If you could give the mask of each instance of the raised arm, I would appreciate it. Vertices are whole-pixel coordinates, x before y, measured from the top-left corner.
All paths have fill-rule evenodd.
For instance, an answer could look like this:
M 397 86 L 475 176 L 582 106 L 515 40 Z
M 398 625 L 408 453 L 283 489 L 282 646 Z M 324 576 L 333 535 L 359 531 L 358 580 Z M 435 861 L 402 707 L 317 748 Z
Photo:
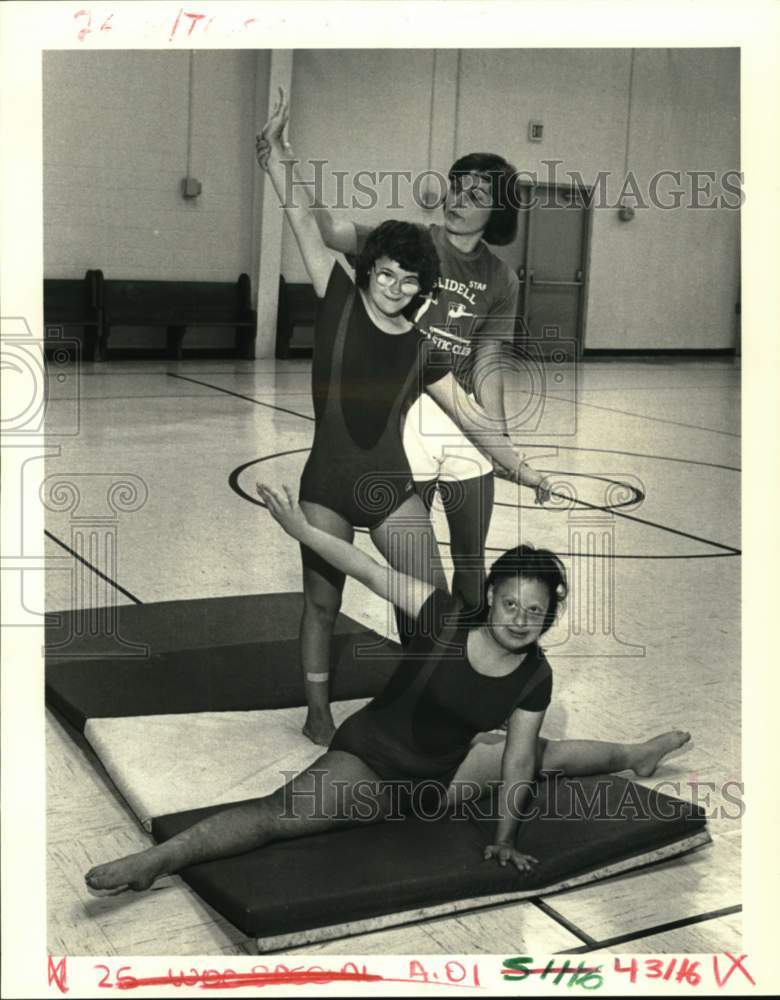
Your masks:
M 353 256 L 359 250 L 357 231 L 354 223 L 348 219 L 336 218 L 330 212 L 317 198 L 314 185 L 303 179 L 296 173 L 296 191 L 303 191 L 325 244 L 331 250 Z M 257 136 L 256 151 L 258 163 L 264 170 L 268 170 L 268 162 L 272 151 L 270 141 L 263 135 Z M 282 145 L 285 156 L 290 159 L 294 159 L 294 152 L 288 140 L 285 127 L 282 134 Z
M 398 607 L 411 617 L 416 619 L 423 605 L 435 588 L 429 584 L 398 572 L 387 566 L 381 564 L 348 542 L 333 536 L 312 525 L 286 485 L 282 490 L 258 483 L 257 492 L 266 504 L 271 515 L 289 535 L 314 551 L 337 569 L 358 581 L 378 595 Z
M 549 499 L 550 492 L 543 475 L 529 467 L 524 456 L 515 449 L 502 423 L 496 424 L 485 411 L 478 412 L 472 399 L 466 394 L 452 374 L 449 373 L 426 387 L 426 391 L 460 428 L 469 439 L 498 466 L 501 472 L 513 481 L 534 489 L 537 504 Z
M 317 203 L 312 194 L 312 211 L 324 241 L 331 250 L 349 255 L 355 255 L 358 251 L 358 241 L 356 227 L 352 221 L 345 219 L 337 219 L 323 206 Z
M 258 140 L 258 162 L 267 173 L 291 226 L 316 295 L 321 298 L 325 295 L 334 260 L 321 234 L 314 212 L 309 204 L 299 204 L 295 197 L 288 197 L 288 188 L 293 192 L 300 189 L 288 185 L 288 178 L 300 182 L 296 160 L 288 158 L 289 145 L 283 136 L 289 117 L 289 108 L 282 88 L 273 112 Z M 261 139 L 267 144 L 267 154 L 261 157 L 260 150 Z

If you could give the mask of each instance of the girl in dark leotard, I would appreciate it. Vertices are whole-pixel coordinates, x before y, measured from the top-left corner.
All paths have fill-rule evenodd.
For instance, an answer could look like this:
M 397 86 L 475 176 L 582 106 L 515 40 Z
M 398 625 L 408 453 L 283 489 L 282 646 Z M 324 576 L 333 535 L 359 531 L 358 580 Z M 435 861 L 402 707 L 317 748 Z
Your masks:
M 456 402 L 459 391 L 448 358 L 437 360 L 435 349 L 407 317 L 435 286 L 439 268 L 433 240 L 425 227 L 390 220 L 371 233 L 356 263 L 355 284 L 327 249 L 309 205 L 294 205 L 286 193 L 284 130 L 289 116 L 283 93 L 261 139 L 264 154 L 257 156 L 283 204 L 316 293 L 321 300 L 316 326 L 312 384 L 316 423 L 313 446 L 301 478 L 300 499 L 311 523 L 349 542 L 357 526 L 367 527 L 377 548 L 396 570 L 447 590 L 428 510 L 417 493 L 402 441 L 402 423 L 405 412 L 422 390 L 430 393 L 485 452 L 502 464 L 518 469 L 521 464 L 510 443 L 485 442 L 485 428 L 474 421 L 473 408 Z M 316 743 L 328 745 L 335 731 L 329 702 L 330 638 L 340 606 L 345 576 L 304 546 L 302 550 L 304 603 L 300 634 L 302 667 L 308 710 L 303 732 Z
M 517 828 L 529 785 L 542 768 L 572 777 L 632 769 L 638 776 L 651 776 L 662 757 L 685 744 L 690 734 L 675 730 L 638 744 L 543 739 L 540 730 L 551 694 L 553 674 L 537 641 L 552 624 L 567 587 L 563 567 L 552 553 L 525 545 L 506 553 L 490 568 L 485 595 L 487 618 L 480 623 L 463 614 L 456 600 L 430 584 L 390 570 L 350 544 L 314 526 L 289 491 L 257 486 L 272 515 L 293 538 L 385 599 L 401 606 L 417 623 L 416 635 L 382 694 L 340 726 L 328 751 L 275 793 L 225 808 L 155 847 L 91 869 L 85 879 L 93 889 L 147 888 L 155 879 L 188 866 L 249 851 L 273 841 L 319 833 L 341 825 L 380 821 L 398 806 L 398 781 L 408 783 L 413 793 L 407 804 L 414 808 L 416 788 L 440 781 L 449 801 L 457 804 L 459 789 L 473 799 L 473 782 L 465 789 L 452 777 L 466 758 L 475 734 L 496 727 L 510 714 L 499 775 L 464 765 L 483 789 L 496 783 L 499 817 L 494 842 L 485 846 L 484 856 L 527 872 L 537 861 L 514 847 Z

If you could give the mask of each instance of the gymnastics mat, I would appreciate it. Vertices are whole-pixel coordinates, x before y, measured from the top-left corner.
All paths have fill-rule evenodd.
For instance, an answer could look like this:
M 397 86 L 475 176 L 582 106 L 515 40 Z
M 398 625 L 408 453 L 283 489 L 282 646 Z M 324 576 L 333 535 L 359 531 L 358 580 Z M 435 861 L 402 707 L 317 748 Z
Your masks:
M 83 732 L 116 787 L 143 826 L 149 831 L 153 816 L 268 795 L 312 763 L 325 751 L 301 735 L 306 708 L 288 708 L 272 710 L 237 712 L 218 712 L 89 719 Z M 366 699 L 332 703 L 336 726 L 366 703 Z
M 143 647 L 147 655 L 185 648 L 190 649 L 255 642 L 264 642 L 296 638 L 304 599 L 300 592 L 257 594 L 114 606 L 103 608 L 53 612 L 47 611 L 45 637 L 47 658 L 81 659 L 93 655 L 104 660 L 124 645 L 128 656 L 139 656 L 137 646 Z M 341 613 L 334 628 L 336 634 L 366 632 L 365 627 Z
M 612 776 L 578 779 L 581 800 L 599 803 L 595 816 L 573 820 L 567 799 L 572 800 L 574 780 L 541 783 L 536 816 L 520 824 L 517 846 L 540 861 L 530 874 L 483 860 L 484 846 L 491 842 L 496 820 L 472 816 L 431 818 L 411 817 L 280 842 L 236 857 L 194 866 L 180 875 L 208 903 L 256 942 L 259 952 L 275 951 L 481 907 L 549 894 L 617 875 L 688 852 L 710 842 L 702 809 Z M 216 810 L 208 808 L 154 818 L 151 833 L 159 843 Z
M 47 633 L 46 662 L 46 701 L 81 732 L 89 719 L 138 715 L 259 710 L 305 705 L 297 632 L 303 603 L 301 594 L 272 594 L 259 596 L 120 607 L 119 632 L 127 641 L 146 642 L 150 653 L 142 657 L 92 655 L 101 647 L 99 634 L 83 641 L 77 634 L 69 647 L 63 638 L 75 622 L 74 613 L 59 613 L 60 622 Z M 339 701 L 373 697 L 382 689 L 396 665 L 401 647 L 343 615 L 338 616 L 331 647 L 331 698 Z M 62 656 L 65 646 L 75 655 Z
M 299 735 L 304 713 L 297 640 L 300 594 L 122 607 L 122 637 L 149 644 L 148 658 L 95 656 L 101 642 L 74 643 L 78 655 L 63 657 L 62 615 L 46 665 L 47 701 L 86 734 L 123 795 L 157 840 L 165 839 L 216 808 L 270 791 L 284 779 L 283 771 L 298 771 L 323 752 Z M 613 776 L 580 780 L 581 799 L 590 803 L 599 791 L 597 817 L 571 819 L 556 790 L 555 808 L 545 809 L 553 786 L 543 784 L 538 804 L 540 815 L 521 824 L 519 848 L 540 858 L 534 873 L 524 874 L 482 860 L 484 846 L 492 840 L 494 820 L 478 817 L 429 819 L 414 817 L 279 843 L 238 857 L 193 867 L 181 874 L 202 898 L 268 951 L 551 892 L 628 871 L 709 843 L 702 810 Z M 332 650 L 333 697 L 338 720 L 379 691 L 395 666 L 398 647 L 341 615 Z M 214 755 L 214 774 L 208 775 L 210 754 Z

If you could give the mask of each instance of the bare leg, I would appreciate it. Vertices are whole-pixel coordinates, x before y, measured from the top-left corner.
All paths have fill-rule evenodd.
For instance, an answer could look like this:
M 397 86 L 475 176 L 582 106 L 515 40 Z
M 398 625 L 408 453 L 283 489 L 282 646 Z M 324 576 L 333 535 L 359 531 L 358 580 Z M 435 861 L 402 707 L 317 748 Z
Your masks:
M 371 532 L 372 539 L 377 548 L 390 565 L 399 572 L 419 580 L 430 583 L 447 592 L 447 580 L 442 568 L 438 546 L 428 512 L 421 498 L 415 493 Z M 413 633 L 414 623 L 396 609 L 396 616 L 401 640 L 405 645 Z
M 670 731 L 641 743 L 610 743 L 598 741 L 572 740 L 539 740 L 546 745 L 542 749 L 541 768 L 550 771 L 560 771 L 570 777 L 610 773 L 632 769 L 639 777 L 649 777 L 654 773 L 662 758 L 685 745 L 690 739 L 690 733 L 682 731 Z
M 311 550 L 302 545 L 304 605 L 299 634 L 304 687 L 308 710 L 302 733 L 315 743 L 327 747 L 336 731 L 331 711 L 329 693 L 331 641 L 334 624 L 341 605 L 345 576 Z M 302 501 L 301 506 L 311 524 L 351 543 L 355 535 L 352 526 L 338 514 L 317 504 Z
M 92 868 L 84 878 L 92 889 L 146 889 L 160 876 L 177 872 L 189 866 L 246 852 L 264 846 L 271 841 L 319 833 L 339 825 L 354 825 L 361 822 L 375 822 L 382 818 L 385 800 L 376 783 L 380 780 L 375 772 L 354 755 L 341 751 L 328 751 L 308 768 L 269 796 L 244 802 L 209 816 L 167 841 L 141 852 Z M 354 795 L 359 790 L 359 801 Z
M 566 777 L 578 777 L 632 770 L 640 777 L 648 777 L 653 774 L 661 760 L 670 753 L 684 746 L 690 740 L 690 734 L 683 731 L 670 731 L 641 743 L 614 743 L 586 740 L 551 740 L 540 738 L 537 745 L 537 770 L 561 772 Z M 472 800 L 481 792 L 485 792 L 501 778 L 501 763 L 505 742 L 505 734 L 482 734 L 474 745 L 455 776 L 448 794 L 450 801 Z

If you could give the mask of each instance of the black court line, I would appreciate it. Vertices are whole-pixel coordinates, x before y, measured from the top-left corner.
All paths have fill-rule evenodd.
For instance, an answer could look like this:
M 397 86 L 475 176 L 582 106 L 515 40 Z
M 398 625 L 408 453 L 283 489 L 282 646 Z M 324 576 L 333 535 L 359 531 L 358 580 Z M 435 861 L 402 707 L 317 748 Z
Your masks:
M 706 538 L 616 510 L 612 510 L 615 515 L 629 520 L 720 549 L 730 555 L 741 555 L 741 550 Z M 170 377 L 178 378 L 202 385 L 255 404 L 297 416 L 312 422 L 314 417 L 295 411 L 262 402 L 251 397 L 204 382 L 169 372 Z M 229 480 L 232 489 L 238 494 L 261 506 L 265 505 L 246 494 L 237 486 L 237 478 L 241 471 L 256 462 L 262 461 L 308 449 L 297 449 L 291 452 L 282 452 L 247 463 L 232 473 Z M 607 449 L 591 449 L 572 446 L 544 445 L 537 445 L 533 447 L 558 447 L 568 450 L 603 452 L 638 456 L 638 454 Z M 573 502 L 588 509 L 599 510 L 599 506 L 578 499 Z M 685 464 L 699 464 L 741 471 L 732 467 L 722 466 L 712 463 L 694 463 Z M 571 501 L 569 497 L 553 494 L 564 500 Z M 488 546 L 485 551 L 499 551 Z M 680 558 L 678 555 L 658 558 Z M 673 461 L 686 461 L 681 459 L 669 459 Z M 643 456 L 655 458 L 660 456 Z
M 618 449 L 607 449 L 546 443 L 533 443 L 525 442 L 524 447 L 529 448 L 556 448 L 567 450 L 623 455 L 634 457 L 648 458 L 653 460 L 674 462 L 689 465 L 695 465 L 723 469 L 728 471 L 741 472 L 741 468 L 727 465 L 677 457 L 631 452 Z M 167 372 L 168 376 L 193 382 L 262 406 L 279 410 L 299 417 L 313 423 L 314 418 L 307 414 L 259 401 L 253 397 L 248 396 L 205 382 L 193 379 L 173 373 Z
M 609 513 L 614 516 L 655 528 L 682 537 L 697 541 L 722 551 L 718 553 L 695 555 L 688 554 L 668 555 L 620 555 L 612 553 L 608 555 L 601 554 L 600 558 L 619 559 L 623 558 L 650 559 L 686 559 L 719 557 L 723 554 L 730 556 L 741 556 L 741 550 L 706 538 L 689 533 L 621 511 L 616 508 L 610 508 Z M 311 448 L 299 448 L 266 455 L 246 462 L 232 471 L 229 476 L 229 486 L 238 496 L 260 507 L 267 507 L 262 501 L 246 493 L 240 486 L 238 481 L 241 474 L 248 468 L 279 457 L 306 452 Z M 552 495 L 585 508 L 600 511 L 604 509 L 600 506 L 553 492 Z M 582 553 L 559 552 L 558 555 L 570 557 L 590 557 Z M 486 545 L 485 552 L 503 552 L 504 549 Z M 439 545 L 449 546 L 450 543 L 436 539 Z M 359 533 L 368 533 L 367 529 L 356 528 Z M 536 507 L 532 508 L 527 504 L 528 509 L 545 509 Z M 522 508 L 523 505 L 508 505 Z
M 614 516 L 619 517 L 662 530 L 675 535 L 704 543 L 734 555 L 741 555 L 741 550 L 721 543 L 655 522 L 612 508 L 609 512 Z M 577 499 L 572 502 L 594 511 L 602 509 L 598 505 L 594 505 L 582 500 Z M 562 500 L 567 498 L 553 492 L 552 495 L 559 496 Z
M 135 603 L 139 605 L 145 603 L 94 566 L 77 552 L 46 529 L 44 529 L 44 534 L 51 540 L 61 547 L 98 576 Z
M 108 377 L 137 376 L 148 377 L 156 375 L 167 376 L 171 372 L 162 364 L 170 364 L 167 359 L 159 359 L 160 368 L 155 370 L 143 370 L 137 367 L 125 370 L 118 367 L 122 362 L 111 362 L 111 369 L 86 370 L 79 366 L 78 377 Z M 216 375 L 229 374 L 233 376 L 251 376 L 255 374 L 291 374 L 304 375 L 309 373 L 292 369 L 280 371 L 274 368 L 264 369 L 250 369 L 235 371 L 227 365 L 224 369 L 201 371 L 195 370 L 195 374 L 203 374 Z
M 710 433 L 733 437 L 740 439 L 742 435 L 734 433 L 668 419 L 650 416 L 603 405 L 588 403 L 577 399 L 574 405 L 634 417 L 638 419 L 705 431 Z M 569 403 L 571 400 L 561 397 L 545 394 L 545 398 Z
M 557 954 L 582 954 L 599 950 L 606 950 L 615 945 L 622 944 L 674 930 L 705 922 L 742 911 L 742 906 L 738 904 L 709 912 L 671 921 L 640 930 L 597 941 L 591 940 L 580 947 L 572 949 L 566 949 Z M 557 918 L 551 914 L 552 920 Z
M 106 396 L 93 396 L 89 395 L 67 396 L 69 397 L 60 396 L 48 399 L 47 403 L 70 402 L 76 401 L 80 402 L 103 401 L 123 400 L 146 399 L 174 400 L 185 399 L 197 399 L 202 400 L 205 398 L 203 394 L 186 394 L 180 393 L 172 397 L 165 394 L 133 394 L 129 395 L 113 394 Z
M 170 377 L 186 381 L 216 390 L 226 394 L 261 406 L 290 414 L 312 422 L 314 422 L 314 417 L 299 412 L 263 402 L 249 396 L 209 383 L 200 380 L 170 372 L 165 373 Z
M 530 444 L 526 441 L 523 445 L 527 448 L 557 448 L 563 450 L 568 450 L 621 455 L 644 458 L 655 460 L 722 469 L 727 471 L 742 472 L 741 467 L 727 465 L 691 459 L 668 456 L 632 452 L 619 449 L 612 449 L 554 444 Z
M 538 909 L 559 925 L 563 927 L 576 937 L 583 942 L 582 948 L 566 949 L 566 953 L 575 954 L 591 950 L 597 946 L 596 940 L 571 921 L 566 918 L 542 899 L 535 898 L 528 900 Z
M 712 389 L 739 388 L 743 387 L 740 379 L 730 383 L 714 383 L 710 385 L 678 385 L 642 386 L 619 386 L 609 387 L 605 386 L 588 388 L 581 387 L 578 394 L 603 392 L 607 393 L 618 392 L 643 392 L 666 391 L 682 391 L 689 392 L 704 391 Z

